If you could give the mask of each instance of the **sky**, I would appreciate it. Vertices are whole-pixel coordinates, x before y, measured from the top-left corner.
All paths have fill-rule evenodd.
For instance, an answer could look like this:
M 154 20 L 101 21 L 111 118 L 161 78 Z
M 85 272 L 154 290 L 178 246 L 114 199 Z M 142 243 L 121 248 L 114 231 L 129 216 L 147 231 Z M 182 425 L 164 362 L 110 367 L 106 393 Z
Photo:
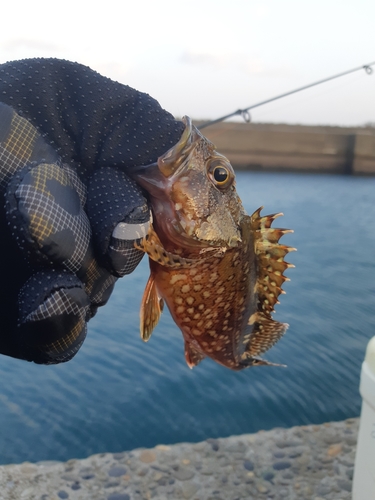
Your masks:
M 302 86 L 375 61 L 375 0 L 191 0 L 183 2 L 169 0 L 95 1 L 65 0 L 61 2 L 20 0 L 12 2 L 8 0 L 1 10 L 2 24 L 0 32 L 0 63 L 32 57 L 53 57 L 71 60 L 87 65 L 104 75 L 149 94 L 176 117 L 188 115 L 195 119 L 214 119 Z M 375 126 L 375 65 L 374 74 L 369 76 L 362 70 L 253 110 L 250 115 L 253 122 L 317 125 L 360 126 L 370 123 Z

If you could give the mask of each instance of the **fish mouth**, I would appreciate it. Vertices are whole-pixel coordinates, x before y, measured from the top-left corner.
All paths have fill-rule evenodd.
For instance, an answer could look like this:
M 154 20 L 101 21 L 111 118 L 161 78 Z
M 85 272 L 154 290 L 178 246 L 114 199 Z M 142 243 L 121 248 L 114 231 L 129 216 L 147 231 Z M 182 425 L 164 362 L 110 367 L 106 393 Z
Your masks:
M 195 126 L 193 126 L 190 118 L 185 116 L 181 119 L 186 126 L 181 136 L 180 140 L 165 153 L 158 158 L 157 162 L 146 165 L 132 167 L 128 174 L 142 187 L 153 196 L 157 198 L 165 197 L 166 192 L 170 193 L 171 186 L 174 180 L 183 169 L 187 166 L 198 143 L 203 137 Z
M 196 143 L 203 138 L 203 137 L 197 128 L 193 125 L 190 117 L 184 116 L 181 121 L 186 125 L 179 141 L 165 153 L 158 158 L 157 162 L 147 165 L 132 167 L 130 174 L 140 175 L 155 167 L 157 167 L 164 177 L 168 178 L 177 173 L 189 160 L 196 146 Z
M 151 197 L 151 207 L 153 204 L 153 200 L 158 199 L 165 202 L 167 199 L 166 190 L 167 192 L 167 180 L 160 171 L 157 162 L 151 164 L 134 167 L 129 172 L 129 176 L 142 188 L 146 191 L 146 197 L 150 199 Z
M 144 166 L 136 167 L 129 172 L 129 176 L 133 178 L 145 191 L 151 207 L 153 215 L 153 225 L 160 239 L 167 249 L 172 245 L 197 248 L 202 248 L 208 245 L 194 238 L 190 233 L 179 213 L 178 208 L 171 198 L 171 187 L 174 180 L 165 176 L 161 171 L 158 163 L 154 163 Z
M 158 158 L 158 166 L 163 175 L 169 178 L 181 171 L 188 164 L 197 144 L 203 137 L 197 128 L 192 124 L 192 120 L 187 116 L 183 116 L 182 121 L 185 125 L 185 129 L 181 136 L 180 140 L 170 149 L 165 154 Z
M 179 141 L 155 162 L 150 164 L 133 167 L 129 172 L 129 176 L 146 191 L 146 196 L 149 200 L 154 217 L 154 226 L 163 244 L 168 245 L 172 242 L 176 245 L 183 245 L 187 247 L 201 248 L 208 245 L 194 238 L 191 225 L 193 221 L 185 221 L 180 209 L 173 201 L 172 190 L 175 181 L 188 164 L 198 141 L 202 137 L 193 126 L 190 117 L 183 117 L 185 128 Z

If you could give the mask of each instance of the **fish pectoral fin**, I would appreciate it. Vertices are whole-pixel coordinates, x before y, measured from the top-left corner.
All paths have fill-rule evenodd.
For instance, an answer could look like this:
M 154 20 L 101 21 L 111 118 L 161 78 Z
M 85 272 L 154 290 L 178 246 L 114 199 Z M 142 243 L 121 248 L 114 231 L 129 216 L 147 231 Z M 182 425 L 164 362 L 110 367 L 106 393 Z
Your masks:
M 289 326 L 288 324 L 275 321 L 262 312 L 257 312 L 250 317 L 245 333 L 245 339 L 247 346 L 244 353 L 246 358 L 250 357 L 251 358 L 256 357 L 269 349 L 283 336 Z
M 185 342 L 185 357 L 187 365 L 192 369 L 192 368 L 200 363 L 206 356 L 197 350 L 193 347 L 186 341 Z
M 147 342 L 151 336 L 152 332 L 159 321 L 163 309 L 164 303 L 163 299 L 159 295 L 157 291 L 153 274 L 151 274 L 146 285 L 141 304 L 140 315 L 140 331 L 142 340 Z
M 195 259 L 187 259 L 166 250 L 152 226 L 151 224 L 148 233 L 139 243 L 134 243 L 135 248 L 148 254 L 149 258 L 163 266 L 170 268 L 178 268 L 190 266 L 197 263 Z
M 280 237 L 288 233 L 292 233 L 292 230 L 276 228 L 271 227 L 273 221 L 278 217 L 282 215 L 281 213 L 264 216 L 259 215 L 262 207 L 254 212 L 250 218 L 250 227 L 254 234 L 254 246 L 257 262 L 258 273 L 257 282 L 257 290 L 259 303 L 258 308 L 270 317 L 271 313 L 274 311 L 274 307 L 278 302 L 278 296 L 285 293 L 281 288 L 284 282 L 290 280 L 282 274 L 286 270 L 295 266 L 284 261 L 284 258 L 288 253 L 296 250 L 295 248 L 279 244 Z

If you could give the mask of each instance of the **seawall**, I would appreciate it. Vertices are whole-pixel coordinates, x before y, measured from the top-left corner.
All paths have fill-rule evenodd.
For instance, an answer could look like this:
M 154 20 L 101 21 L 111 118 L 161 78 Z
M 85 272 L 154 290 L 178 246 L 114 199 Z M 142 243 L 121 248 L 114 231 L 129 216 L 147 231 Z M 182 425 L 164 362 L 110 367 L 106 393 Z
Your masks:
M 50 462 L 28 463 L 0 466 L 0 500 L 9 500 L 170 500 L 350 500 L 359 419 L 350 419 L 342 422 L 295 427 L 288 429 L 278 428 L 268 431 L 225 438 L 211 439 L 198 443 L 184 443 L 166 446 L 160 445 L 152 449 L 141 449 L 120 453 L 103 453 L 79 460 L 72 459 L 66 462 Z
M 203 129 L 202 133 L 206 136 L 216 145 L 218 150 L 228 158 L 236 169 L 242 169 L 268 171 L 288 171 L 347 174 L 360 175 L 375 175 L 375 128 L 371 127 L 352 128 L 346 127 L 311 126 L 276 124 L 222 122 Z M 204 122 L 194 121 L 196 126 Z

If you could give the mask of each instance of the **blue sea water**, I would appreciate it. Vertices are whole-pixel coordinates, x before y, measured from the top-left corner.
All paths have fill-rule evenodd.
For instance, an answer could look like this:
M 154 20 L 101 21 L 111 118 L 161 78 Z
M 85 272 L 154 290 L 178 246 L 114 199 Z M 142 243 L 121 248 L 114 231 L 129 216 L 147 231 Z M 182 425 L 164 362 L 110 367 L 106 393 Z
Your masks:
M 40 366 L 0 356 L 0 463 L 78 458 L 101 452 L 115 452 L 143 447 L 254 432 L 258 430 L 338 420 L 359 415 L 361 402 L 358 390 L 360 370 L 367 342 L 375 333 L 375 178 L 341 176 L 238 172 L 237 178 L 238 191 L 249 214 L 263 204 L 265 213 L 284 212 L 285 216 L 276 220 L 274 226 L 292 228 L 296 232 L 283 238 L 283 243 L 299 248 L 287 259 L 297 267 L 287 272 L 292 280 L 284 285 L 287 295 L 282 296 L 274 319 L 291 324 L 286 336 L 264 356 L 271 361 L 287 364 L 287 368 L 259 367 L 236 373 L 207 360 L 191 371 L 184 362 L 182 335 L 166 311 L 148 343 L 144 345 L 139 336 L 139 306 L 148 274 L 148 263 L 146 258 L 133 274 L 119 281 L 109 303 L 89 324 L 89 335 L 77 356 L 70 363 L 54 366 Z

